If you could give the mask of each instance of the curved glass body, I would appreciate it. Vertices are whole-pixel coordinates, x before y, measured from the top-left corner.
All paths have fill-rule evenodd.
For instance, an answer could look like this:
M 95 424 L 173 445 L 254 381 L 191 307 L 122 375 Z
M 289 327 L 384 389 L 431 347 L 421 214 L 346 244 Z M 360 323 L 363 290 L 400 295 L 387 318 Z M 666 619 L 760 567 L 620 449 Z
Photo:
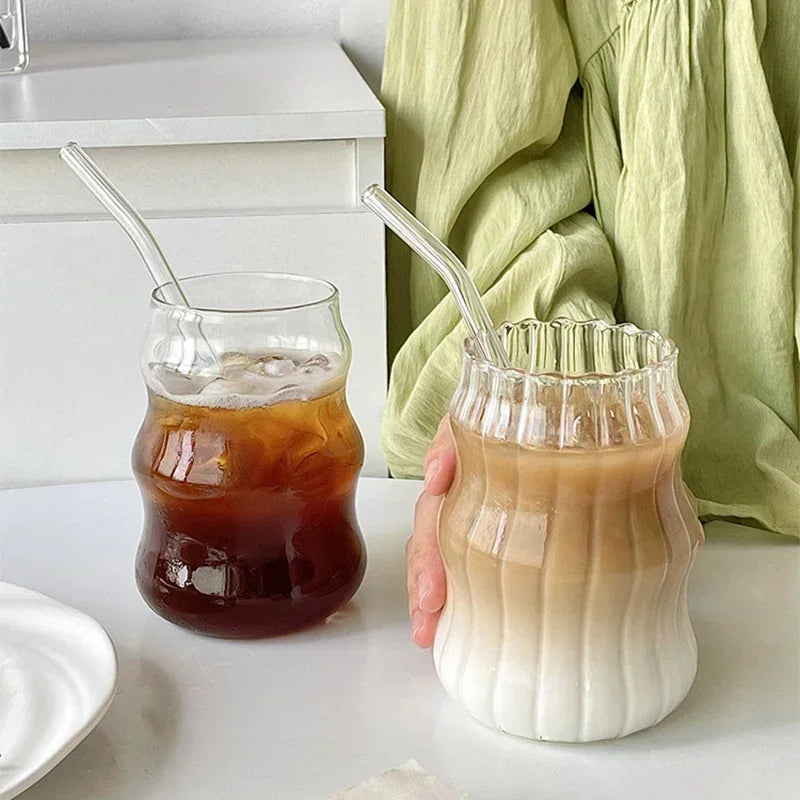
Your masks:
M 467 341 L 461 382 L 452 400 L 451 418 L 458 454 L 457 476 L 440 512 L 439 539 L 447 574 L 447 601 L 437 633 L 433 655 L 442 684 L 480 721 L 507 732 L 534 739 L 580 741 L 620 737 L 657 723 L 682 701 L 694 680 L 698 652 L 687 610 L 687 579 L 702 533 L 693 499 L 681 478 L 680 457 L 689 425 L 688 409 L 678 383 L 675 345 L 656 334 L 625 325 L 557 320 L 551 323 L 531 321 L 501 326 L 500 334 L 516 369 L 499 370 L 476 356 L 473 342 Z
M 148 389 L 149 407 L 133 448 L 133 468 L 146 506 L 144 530 L 136 561 L 136 577 L 141 594 L 153 610 L 170 621 L 209 635 L 242 638 L 281 634 L 328 617 L 353 596 L 365 571 L 365 550 L 354 512 L 354 490 L 363 459 L 363 442 L 344 398 L 351 346 L 340 320 L 337 290 L 330 284 L 297 276 L 262 273 L 228 273 L 183 279 L 181 283 L 194 308 L 192 312 L 165 301 L 161 289 L 154 291 L 148 335 L 140 364 Z

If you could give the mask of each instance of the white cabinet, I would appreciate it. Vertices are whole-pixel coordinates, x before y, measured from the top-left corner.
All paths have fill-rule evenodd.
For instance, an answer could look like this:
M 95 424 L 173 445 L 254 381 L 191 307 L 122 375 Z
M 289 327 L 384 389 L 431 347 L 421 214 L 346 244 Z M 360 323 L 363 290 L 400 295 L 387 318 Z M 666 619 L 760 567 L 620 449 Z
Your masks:
M 336 44 L 324 38 L 54 47 L 23 77 L 0 81 L 0 426 L 0 486 L 128 477 L 130 445 L 143 413 L 145 395 L 138 369 L 138 349 L 143 336 L 151 287 L 146 270 L 123 233 L 57 157 L 57 148 L 70 139 L 80 140 L 147 218 L 178 275 L 255 268 L 327 277 L 341 288 L 343 317 L 355 350 L 348 397 L 367 444 L 366 475 L 386 474 L 377 438 L 386 384 L 383 226 L 357 204 L 360 187 L 383 178 L 383 110 Z

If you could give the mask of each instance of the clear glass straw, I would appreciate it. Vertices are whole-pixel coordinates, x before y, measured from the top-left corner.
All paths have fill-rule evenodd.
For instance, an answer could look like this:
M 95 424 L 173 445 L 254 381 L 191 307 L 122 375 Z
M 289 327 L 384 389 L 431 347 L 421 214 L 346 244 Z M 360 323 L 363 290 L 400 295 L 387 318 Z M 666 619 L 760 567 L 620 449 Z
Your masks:
M 78 176 L 84 184 L 111 214 L 124 230 L 139 252 L 157 286 L 171 285 L 170 290 L 165 286 L 165 290 L 176 296 L 164 298 L 171 302 L 189 307 L 189 303 L 153 234 L 137 211 L 112 183 L 96 164 L 76 142 L 70 142 L 60 150 L 60 157 Z
M 441 276 L 454 298 L 470 333 L 480 345 L 487 360 L 501 368 L 511 367 L 507 354 L 500 341 L 491 318 L 469 273 L 463 264 L 453 252 L 394 198 L 379 185 L 373 183 L 362 192 L 362 202 L 371 210 L 397 235 Z
M 60 150 L 60 157 L 75 173 L 120 225 L 134 244 L 147 267 L 153 280 L 167 301 L 187 309 L 181 330 L 186 346 L 177 370 L 188 375 L 198 358 L 219 365 L 217 355 L 201 330 L 199 315 L 191 312 L 191 306 L 178 280 L 151 231 L 137 211 L 96 164 L 76 142 L 70 142 Z

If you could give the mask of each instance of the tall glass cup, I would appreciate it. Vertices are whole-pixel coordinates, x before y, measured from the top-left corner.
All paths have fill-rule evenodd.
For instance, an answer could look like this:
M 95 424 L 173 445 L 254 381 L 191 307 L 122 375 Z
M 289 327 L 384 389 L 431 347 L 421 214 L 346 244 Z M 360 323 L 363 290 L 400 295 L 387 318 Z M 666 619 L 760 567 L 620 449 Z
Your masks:
M 692 685 L 697 665 L 697 648 L 687 609 L 687 580 L 702 534 L 693 498 L 681 478 L 680 458 L 689 425 L 689 412 L 677 378 L 677 349 L 671 341 L 628 325 L 560 320 L 550 323 L 529 321 L 501 326 L 500 333 L 515 369 L 500 370 L 478 357 L 474 341 L 466 342 L 462 377 L 450 410 L 458 457 L 455 481 L 444 502 L 439 521 L 439 539 L 447 574 L 447 600 L 435 639 L 434 658 L 441 683 L 472 715 L 489 726 L 528 738 L 574 742 L 620 737 L 657 723 L 680 703 Z
M 144 529 L 136 561 L 136 578 L 141 594 L 154 611 L 173 622 L 209 635 L 237 638 L 260 637 L 288 632 L 330 616 L 355 594 L 365 571 L 365 552 L 354 509 L 354 490 L 363 459 L 363 442 L 345 400 L 345 383 L 350 360 L 350 343 L 340 320 L 338 290 L 327 282 L 294 275 L 267 273 L 225 273 L 184 278 L 180 283 L 192 303 L 193 311 L 168 303 L 161 289 L 153 291 L 149 326 L 141 363 L 150 401 L 133 450 L 133 466 L 145 506 Z

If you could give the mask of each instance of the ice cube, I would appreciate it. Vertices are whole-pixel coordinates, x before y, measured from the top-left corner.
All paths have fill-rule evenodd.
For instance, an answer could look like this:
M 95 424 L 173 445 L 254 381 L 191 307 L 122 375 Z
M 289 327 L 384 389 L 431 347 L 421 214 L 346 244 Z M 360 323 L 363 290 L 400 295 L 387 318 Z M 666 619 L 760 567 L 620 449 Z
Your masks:
M 300 366 L 300 370 L 301 374 L 309 379 L 318 381 L 325 379 L 326 375 L 330 370 L 332 366 L 329 357 L 320 353 L 317 353 L 304 360 Z
M 302 400 L 307 399 L 306 393 L 303 388 L 296 384 L 286 384 L 269 394 L 269 399 L 271 403 Z
M 222 367 L 223 371 L 231 369 L 240 368 L 244 369 L 251 365 L 253 361 L 250 357 L 245 354 L 237 352 L 229 352 L 221 355 L 219 359 L 220 366 Z
M 252 394 L 268 395 L 282 385 L 281 381 L 270 375 L 266 375 L 262 373 L 246 371 L 242 375 L 242 379 L 246 381 L 249 387 L 248 392 Z
M 287 375 L 294 371 L 296 366 L 292 359 L 282 355 L 274 354 L 257 359 L 256 363 L 258 372 L 271 377 L 282 377 Z
M 303 361 L 301 365 L 303 367 L 319 367 L 327 370 L 330 366 L 330 360 L 325 354 L 317 353 Z
M 151 373 L 169 395 L 185 395 L 196 394 L 202 391 L 210 382 L 214 380 L 214 376 L 199 372 L 186 375 L 177 371 L 174 367 L 159 363 L 150 363 L 149 367 Z
M 247 379 L 233 379 L 220 377 L 215 379 L 203 388 L 199 393 L 204 396 L 220 396 L 238 394 L 248 394 L 252 392 L 253 388 L 252 382 Z

